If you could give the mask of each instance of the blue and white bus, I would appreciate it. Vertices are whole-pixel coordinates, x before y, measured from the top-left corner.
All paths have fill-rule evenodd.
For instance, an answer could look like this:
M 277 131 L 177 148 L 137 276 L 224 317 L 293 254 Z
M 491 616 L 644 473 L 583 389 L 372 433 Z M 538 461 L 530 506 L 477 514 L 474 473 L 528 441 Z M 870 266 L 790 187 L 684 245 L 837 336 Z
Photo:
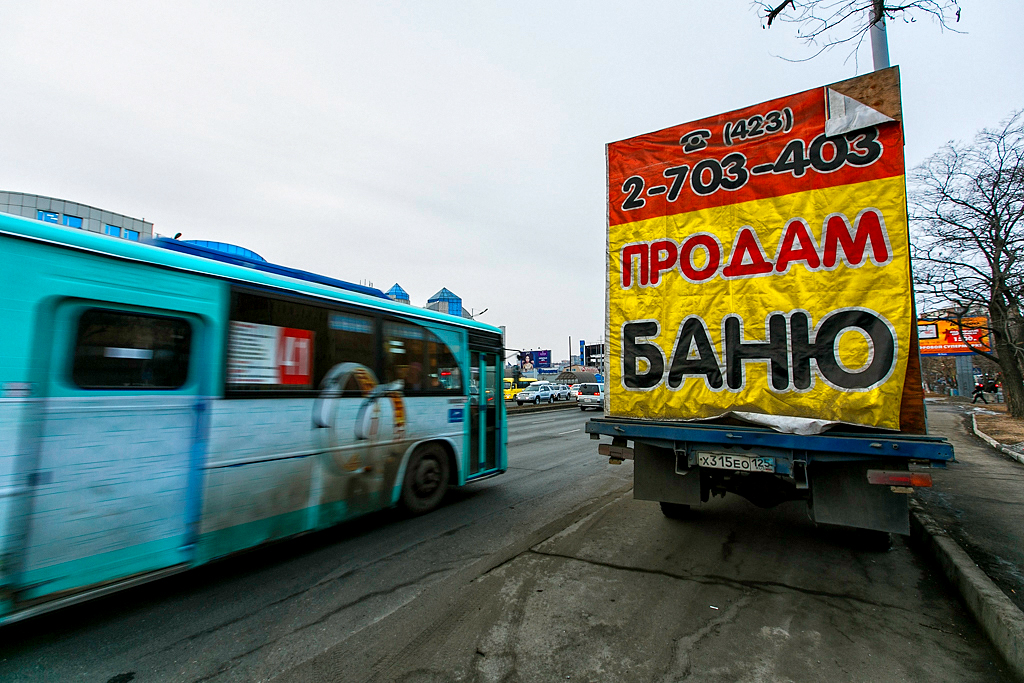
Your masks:
M 447 489 L 506 471 L 504 403 L 501 399 L 502 340 L 499 328 L 394 302 L 377 290 L 271 264 L 244 250 L 219 251 L 216 245 L 159 240 L 144 245 L 0 213 L 0 498 L 0 624 L 175 573 L 259 544 L 327 527 L 372 511 L 398 505 L 418 515 L 438 505 Z

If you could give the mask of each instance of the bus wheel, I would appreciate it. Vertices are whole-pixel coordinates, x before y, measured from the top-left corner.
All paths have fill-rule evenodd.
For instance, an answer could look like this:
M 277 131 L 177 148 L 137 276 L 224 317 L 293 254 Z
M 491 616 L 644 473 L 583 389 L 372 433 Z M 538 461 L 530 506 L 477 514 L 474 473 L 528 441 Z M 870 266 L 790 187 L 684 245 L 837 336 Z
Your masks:
M 402 487 L 401 500 L 402 506 L 409 512 L 415 515 L 423 514 L 437 507 L 446 493 L 450 475 L 447 454 L 438 444 L 429 444 L 415 450 L 411 456 L 407 465 Z

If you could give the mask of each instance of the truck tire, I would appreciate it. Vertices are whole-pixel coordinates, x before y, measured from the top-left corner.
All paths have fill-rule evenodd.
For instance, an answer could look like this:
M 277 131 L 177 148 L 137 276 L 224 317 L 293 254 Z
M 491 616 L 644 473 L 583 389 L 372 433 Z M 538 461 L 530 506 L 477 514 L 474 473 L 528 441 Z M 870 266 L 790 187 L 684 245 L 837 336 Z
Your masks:
M 689 517 L 690 509 L 691 511 L 690 505 L 664 502 L 660 502 L 661 511 L 665 517 L 672 519 L 685 519 Z
M 443 448 L 435 443 L 431 443 L 418 448 L 412 453 L 406 466 L 400 501 L 403 508 L 413 515 L 425 514 L 438 506 L 447 491 L 450 476 L 448 457 Z

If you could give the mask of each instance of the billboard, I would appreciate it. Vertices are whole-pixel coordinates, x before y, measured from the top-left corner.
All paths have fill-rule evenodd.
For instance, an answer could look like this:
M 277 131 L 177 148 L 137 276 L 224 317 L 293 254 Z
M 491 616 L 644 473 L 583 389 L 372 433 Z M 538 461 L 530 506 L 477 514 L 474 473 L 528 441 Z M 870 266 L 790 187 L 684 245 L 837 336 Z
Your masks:
M 522 371 L 530 371 L 536 368 L 551 368 L 551 350 L 539 350 L 537 351 L 529 351 L 523 352 L 519 355 Z
M 922 319 L 918 320 L 918 332 L 921 355 L 968 355 L 974 353 L 973 349 L 990 352 L 987 317 L 962 318 L 962 328 L 955 322 L 944 320 L 932 320 Z
M 897 429 L 914 330 L 898 71 L 893 68 L 608 145 L 607 325 L 610 415 L 680 420 L 712 418 L 734 412 L 826 420 Z

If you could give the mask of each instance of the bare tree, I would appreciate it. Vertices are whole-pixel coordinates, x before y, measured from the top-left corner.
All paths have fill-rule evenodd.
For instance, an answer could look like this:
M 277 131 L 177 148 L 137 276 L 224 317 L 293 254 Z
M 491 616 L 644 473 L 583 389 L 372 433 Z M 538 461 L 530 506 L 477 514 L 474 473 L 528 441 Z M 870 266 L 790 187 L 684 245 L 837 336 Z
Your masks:
M 809 56 L 799 61 L 805 61 L 837 46 L 849 45 L 853 54 L 868 35 L 872 25 L 881 18 L 885 20 L 900 19 L 907 22 L 915 22 L 920 16 L 934 19 L 942 28 L 947 29 L 960 18 L 959 0 L 805 0 L 801 2 L 794 0 L 758 0 L 753 3 L 763 18 L 765 28 L 770 28 L 775 22 L 795 24 L 797 28 L 797 37 L 815 51 Z
M 1021 313 L 1024 296 L 1024 111 L 1017 111 L 995 129 L 982 129 L 971 143 L 948 143 L 912 173 L 910 199 L 914 266 L 918 297 L 926 306 L 946 310 L 946 318 L 962 325 L 962 318 L 979 313 L 988 317 L 989 351 L 972 347 L 978 354 L 997 363 L 1002 373 L 1009 414 L 1024 418 L 1024 318 Z
M 956 363 L 951 356 L 921 356 L 922 376 L 928 390 L 933 392 L 942 391 L 946 388 L 957 387 Z

